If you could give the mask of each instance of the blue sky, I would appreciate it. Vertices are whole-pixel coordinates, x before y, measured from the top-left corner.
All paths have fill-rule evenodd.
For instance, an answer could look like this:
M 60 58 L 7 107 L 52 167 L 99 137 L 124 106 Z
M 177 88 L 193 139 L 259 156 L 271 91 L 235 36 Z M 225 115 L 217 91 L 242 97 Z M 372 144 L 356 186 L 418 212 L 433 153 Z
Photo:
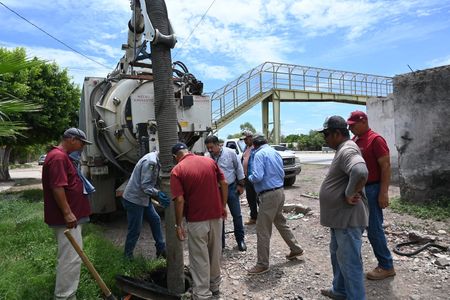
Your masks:
M 172 52 L 173 60 L 181 60 L 197 78 L 203 81 L 206 92 L 212 92 L 265 61 L 279 62 L 388 76 L 410 72 L 408 65 L 415 70 L 450 64 L 450 0 L 420 0 L 378 1 L 322 0 L 310 1 L 294 0 L 215 0 L 207 14 L 187 41 L 188 37 L 212 2 L 212 0 L 166 0 L 169 16 L 178 38 L 178 44 Z M 106 76 L 115 66 L 123 54 L 121 46 L 127 39 L 127 23 L 131 15 L 129 0 L 79 0 L 75 1 L 59 0 L 0 0 L 4 4 L 73 48 L 108 67 L 108 69 L 79 55 L 47 36 L 0 5 L 0 47 L 25 47 L 30 55 L 57 62 L 62 67 L 67 68 L 75 83 L 81 84 L 84 76 Z M 306 133 L 321 126 L 326 116 L 336 114 L 346 117 L 355 109 L 365 110 L 360 106 L 332 103 L 283 103 L 281 107 L 282 134 Z M 218 132 L 221 137 L 238 132 L 240 124 L 248 121 L 261 131 L 261 110 L 259 104 Z

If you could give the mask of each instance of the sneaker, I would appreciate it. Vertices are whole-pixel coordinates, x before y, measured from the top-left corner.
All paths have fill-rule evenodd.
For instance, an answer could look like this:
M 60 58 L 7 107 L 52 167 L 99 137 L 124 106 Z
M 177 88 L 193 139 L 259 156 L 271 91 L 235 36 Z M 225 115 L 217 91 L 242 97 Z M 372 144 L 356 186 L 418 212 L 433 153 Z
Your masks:
M 212 291 L 212 296 L 215 297 L 219 296 L 220 294 L 220 290 L 216 290 L 218 291 Z
M 367 279 L 372 280 L 381 280 L 386 278 L 391 277 L 396 275 L 394 268 L 393 268 L 386 270 L 378 266 L 373 270 L 369 272 L 366 273 L 366 275 Z
M 267 267 L 261 267 L 257 265 L 248 270 L 248 274 L 251 275 L 257 275 L 265 273 L 269 271 L 269 268 Z
M 329 289 L 323 289 L 320 291 L 322 295 L 328 297 L 332 299 L 339 300 L 345 300 L 346 298 L 346 297 L 341 295 L 335 294 L 331 288 Z
M 303 255 L 304 251 L 305 250 L 299 249 L 301 250 L 292 251 L 291 249 L 291 251 L 287 256 L 286 254 L 286 259 L 291 260 L 292 260 L 297 257 Z
M 252 225 L 256 224 L 256 219 L 253 219 L 251 218 L 243 224 L 248 225 Z

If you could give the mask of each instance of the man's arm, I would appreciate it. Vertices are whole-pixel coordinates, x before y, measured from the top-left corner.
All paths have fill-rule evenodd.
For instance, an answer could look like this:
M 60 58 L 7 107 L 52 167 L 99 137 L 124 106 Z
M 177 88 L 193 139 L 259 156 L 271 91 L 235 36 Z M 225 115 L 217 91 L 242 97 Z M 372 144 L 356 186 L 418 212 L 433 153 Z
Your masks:
M 56 202 L 64 217 L 66 224 L 67 228 L 75 228 L 77 225 L 77 220 L 75 216 L 72 212 L 70 207 L 67 201 L 64 188 L 62 187 L 57 187 L 52 189 L 52 192 Z
M 377 161 L 380 167 L 380 190 L 378 200 L 379 206 L 383 209 L 389 206 L 389 198 L 388 191 L 390 183 L 391 172 L 390 163 L 390 159 L 389 155 L 381 157 L 377 160 Z
M 158 176 L 158 169 L 156 163 L 149 161 L 151 160 L 147 160 L 142 163 L 140 172 L 141 174 L 140 179 L 141 177 L 141 187 L 144 192 L 145 193 L 151 197 L 156 198 L 158 194 L 158 189 L 154 188 L 157 182 Z
M 221 198 L 223 206 L 223 217 L 225 220 L 226 216 L 227 218 L 226 207 L 228 196 L 228 185 L 226 181 L 224 180 L 219 180 L 220 191 L 221 193 Z
M 239 162 L 238 157 L 234 152 L 234 155 L 232 159 L 233 163 L 233 165 L 237 181 L 237 191 L 240 196 L 244 191 L 245 181 L 244 182 L 245 176 L 242 163 Z
M 349 176 L 349 181 L 345 191 L 345 195 L 347 203 L 351 205 L 357 204 L 361 199 L 361 193 L 367 180 L 368 176 L 368 171 L 365 163 L 357 163 L 351 168 Z
M 177 238 L 181 241 L 185 240 L 186 236 L 185 231 L 182 225 L 183 214 L 184 208 L 184 197 L 182 194 L 181 196 L 177 196 L 174 200 L 175 204 L 175 219 L 176 225 L 175 223 L 176 229 L 175 227 Z

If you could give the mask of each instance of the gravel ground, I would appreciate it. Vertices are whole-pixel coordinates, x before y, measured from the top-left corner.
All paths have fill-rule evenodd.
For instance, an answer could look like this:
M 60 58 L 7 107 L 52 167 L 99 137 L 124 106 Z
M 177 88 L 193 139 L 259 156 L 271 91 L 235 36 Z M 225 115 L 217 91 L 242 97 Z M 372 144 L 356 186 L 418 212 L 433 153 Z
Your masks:
M 290 251 L 274 227 L 271 243 L 271 264 L 269 272 L 261 275 L 248 276 L 246 271 L 256 263 L 256 234 L 255 225 L 246 226 L 246 243 L 248 248 L 247 252 L 238 252 L 232 233 L 227 235 L 226 249 L 223 254 L 222 264 L 223 278 L 220 299 L 329 299 L 320 295 L 320 289 L 331 287 L 332 274 L 328 248 L 330 231 L 319 224 L 319 202 L 315 197 L 329 166 L 305 164 L 293 187 L 285 188 L 286 203 L 300 204 L 312 208 L 311 213 L 297 219 L 289 220 L 289 224 L 305 253 L 299 260 L 286 261 L 285 255 Z M 449 252 L 442 254 L 426 250 L 412 257 L 393 255 L 397 276 L 381 281 L 366 281 L 367 299 L 450 299 L 450 266 L 442 267 L 435 263 L 442 255 L 444 263 L 449 257 Z M 440 244 L 450 245 L 450 221 L 442 222 L 416 219 L 410 216 L 397 214 L 387 209 L 385 215 L 387 237 L 391 250 L 395 244 L 408 240 L 408 233 L 414 231 L 437 237 Z M 123 246 L 126 233 L 126 222 L 123 216 L 105 226 L 105 234 L 118 245 Z M 149 227 L 145 225 L 135 253 L 150 257 L 155 256 L 152 238 Z M 369 271 L 377 265 L 367 237 L 363 238 L 363 257 L 365 271 Z M 249 212 L 246 199 L 241 198 L 243 216 L 246 220 Z M 400 194 L 398 188 L 391 186 L 390 197 Z M 229 218 L 226 223 L 226 230 L 232 230 L 233 226 Z M 187 263 L 187 249 L 185 244 L 185 263 Z M 285 216 L 291 217 L 292 213 Z

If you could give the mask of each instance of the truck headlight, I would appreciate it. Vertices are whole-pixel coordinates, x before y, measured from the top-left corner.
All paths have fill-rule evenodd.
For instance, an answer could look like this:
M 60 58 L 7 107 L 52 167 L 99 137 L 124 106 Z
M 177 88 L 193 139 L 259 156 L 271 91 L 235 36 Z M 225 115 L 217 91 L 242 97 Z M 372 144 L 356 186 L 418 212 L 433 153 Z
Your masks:
M 295 164 L 300 164 L 301 162 L 300 163 L 300 158 L 296 157 L 295 158 Z

